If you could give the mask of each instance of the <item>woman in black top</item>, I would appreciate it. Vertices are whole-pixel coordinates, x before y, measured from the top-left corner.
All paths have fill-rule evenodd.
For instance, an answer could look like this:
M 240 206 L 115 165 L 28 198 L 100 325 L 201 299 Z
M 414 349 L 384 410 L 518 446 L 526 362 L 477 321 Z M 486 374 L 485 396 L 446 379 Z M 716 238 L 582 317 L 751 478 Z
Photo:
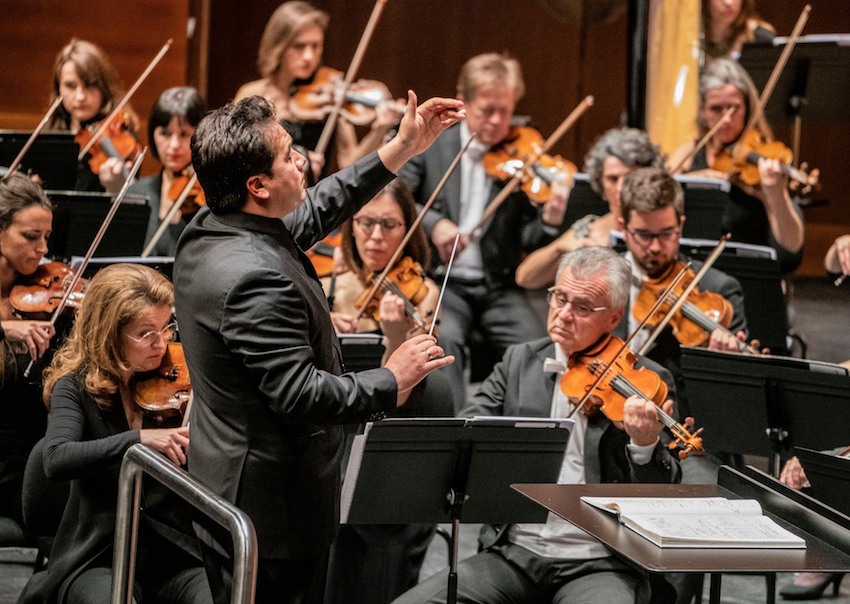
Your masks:
M 45 373 L 44 396 L 50 410 L 44 449 L 44 467 L 48 478 L 71 480 L 71 492 L 49 559 L 48 569 L 32 577 L 19 602 L 104 603 L 110 598 L 116 501 L 120 463 L 127 449 L 138 442 L 150 446 L 179 466 L 185 463 L 189 439 L 189 427 L 180 427 L 180 418 L 162 421 L 145 416 L 136 402 L 136 381 L 159 366 L 177 329 L 172 317 L 173 289 L 169 280 L 151 268 L 123 263 L 102 269 L 90 282 L 71 334 Z M 186 509 L 157 483 L 146 484 L 145 511 L 140 524 L 135 589 L 135 602 L 166 602 L 200 604 L 212 601 L 201 561 L 188 552 L 197 553 L 195 541 L 186 529 Z

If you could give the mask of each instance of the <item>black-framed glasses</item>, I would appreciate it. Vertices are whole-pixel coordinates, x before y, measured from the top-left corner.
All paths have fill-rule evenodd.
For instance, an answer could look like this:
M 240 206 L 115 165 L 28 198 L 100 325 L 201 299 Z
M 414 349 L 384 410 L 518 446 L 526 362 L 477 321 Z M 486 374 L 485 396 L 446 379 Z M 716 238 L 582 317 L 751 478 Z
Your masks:
M 593 313 L 608 309 L 608 306 L 602 306 L 594 307 L 586 303 L 571 301 L 564 292 L 554 287 L 547 289 L 547 301 L 551 307 L 560 311 L 569 303 L 573 313 L 577 316 L 582 317 L 588 317 Z
M 399 220 L 391 218 L 376 219 L 365 216 L 353 218 L 353 221 L 366 233 L 371 233 L 374 229 L 376 225 L 380 225 L 382 231 L 387 232 L 393 231 L 402 226 L 403 222 Z
M 143 333 L 139 336 L 135 336 L 128 334 L 124 334 L 129 338 L 138 344 L 153 345 L 159 336 L 167 343 L 173 341 L 178 330 L 178 326 L 176 321 L 174 321 L 165 326 L 162 330 L 150 330 Z
M 644 246 L 650 245 L 654 239 L 658 239 L 660 243 L 667 243 L 671 242 L 680 235 L 680 228 L 675 228 L 666 229 L 657 233 L 639 229 L 632 230 L 628 229 L 629 234 L 636 239 L 637 242 Z

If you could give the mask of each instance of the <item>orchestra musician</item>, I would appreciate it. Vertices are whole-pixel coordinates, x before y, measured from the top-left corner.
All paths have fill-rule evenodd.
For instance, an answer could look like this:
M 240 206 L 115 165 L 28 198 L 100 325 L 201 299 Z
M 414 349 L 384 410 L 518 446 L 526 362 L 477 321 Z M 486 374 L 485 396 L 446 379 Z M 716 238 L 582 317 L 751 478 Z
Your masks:
M 14 286 L 35 272 L 48 250 L 47 242 L 52 229 L 53 207 L 37 183 L 16 171 L 0 182 L 0 353 L 2 357 L 0 364 L 0 515 L 13 518 L 22 524 L 21 491 L 26 460 L 33 446 L 44 434 L 46 426 L 46 413 L 41 400 L 39 379 L 24 379 L 23 373 L 29 361 L 48 355 L 55 328 L 49 321 L 19 318 L 11 305 L 11 296 Z
M 58 529 L 47 569 L 32 576 L 18 602 L 63 602 L 69 604 L 92 604 L 110 601 L 115 521 L 119 469 L 125 452 L 136 443 L 146 444 L 177 465 L 184 465 L 189 444 L 189 427 L 180 427 L 180 418 L 162 420 L 144 415 L 136 397 L 137 386 L 146 373 L 158 369 L 177 328 L 172 316 L 173 290 L 171 283 L 157 271 L 141 265 L 117 264 L 101 269 L 90 281 L 70 334 L 45 373 L 44 400 L 50 410 L 44 445 L 44 471 L 49 479 L 72 480 L 70 495 Z M 157 482 L 146 483 L 145 511 L 140 521 L 134 591 L 136 601 L 182 604 L 208 604 L 213 602 L 187 512 L 181 500 Z
M 718 58 L 738 60 L 743 44 L 751 42 L 770 42 L 775 36 L 776 32 L 772 25 L 759 18 L 756 12 L 755 0 L 703 0 L 702 5 L 703 27 L 703 49 L 706 63 Z
M 804 238 L 803 220 L 798 208 L 792 202 L 788 188 L 788 178 L 783 174 L 779 160 L 763 158 L 758 161 L 757 169 L 760 185 L 752 186 L 734 180 L 729 196 L 730 201 L 722 218 L 723 231 L 731 233 L 731 240 L 774 247 L 783 273 L 791 273 L 801 263 Z M 725 179 L 727 175 L 712 168 L 718 159 L 728 153 L 739 140 L 758 100 L 756 90 L 749 76 L 737 62 L 718 58 L 707 66 L 700 78 L 700 96 L 699 123 L 702 135 L 708 132 L 731 106 L 735 108 L 728 123 L 721 127 L 703 149 L 692 155 L 697 143 L 686 143 L 672 154 L 668 165 L 677 166 L 684 160 L 683 170 L 697 176 Z M 772 132 L 762 117 L 756 124 L 756 132 L 771 141 Z
M 267 23 L 260 42 L 257 65 L 261 78 L 247 83 L 240 87 L 233 100 L 237 101 L 252 95 L 264 96 L 274 104 L 278 118 L 290 123 L 294 143 L 310 151 L 314 150 L 324 127 L 324 121 L 302 121 L 297 118 L 292 108 L 292 95 L 300 85 L 312 83 L 322 62 L 325 35 L 329 20 L 328 14 L 301 0 L 293 0 L 281 4 L 274 12 Z M 328 173 L 323 167 L 333 159 L 338 168 L 343 168 L 378 148 L 384 141 L 385 136 L 398 125 L 403 112 L 395 102 L 383 102 L 376 107 L 376 116 L 362 140 L 358 141 L 355 127 L 341 117 L 337 124 L 332 145 L 333 157 L 322 157 L 310 152 L 309 164 L 313 172 L 311 182 Z
M 515 416 L 566 417 L 576 402 L 560 391 L 562 373 L 577 371 L 576 356 L 608 337 L 623 316 L 631 278 L 628 263 L 608 247 L 583 247 L 565 255 L 559 268 L 555 286 L 549 292 L 548 337 L 512 346 L 461 412 L 461 416 Z M 458 602 L 489 604 L 495 602 L 641 603 L 658 600 L 659 593 L 650 593 L 649 576 L 616 558 L 602 544 L 573 525 L 550 513 L 545 524 L 520 524 L 483 527 L 479 539 L 480 553 L 459 562 L 457 569 Z M 572 415 L 576 422 L 570 436 L 557 483 L 636 482 L 666 483 L 679 481 L 679 463 L 658 441 L 662 429 L 654 404 L 634 395 L 625 401 L 623 424 L 614 424 L 602 413 Z M 414 604 L 446 602 L 446 582 L 443 574 L 437 574 L 395 600 L 395 604 Z M 675 392 L 668 373 L 651 361 L 641 361 L 649 369 L 657 370 Z M 673 407 L 672 399 L 663 404 L 668 413 Z
M 160 173 L 137 180 L 128 190 L 128 194 L 146 195 L 150 203 L 151 211 L 145 241 L 149 241 L 182 191 L 182 187 L 173 185 L 187 182 L 191 167 L 190 139 L 200 121 L 206 112 L 206 104 L 195 88 L 189 87 L 172 87 L 163 92 L 151 110 L 148 122 L 148 140 L 152 142 L 150 154 L 162 164 Z M 176 214 L 152 251 L 152 255 L 173 256 L 176 250 L 177 239 L 194 212 L 181 211 Z M 181 209 L 198 209 L 188 198 Z
M 587 174 L 590 187 L 608 203 L 609 212 L 602 216 L 590 215 L 572 225 L 563 225 L 564 233 L 551 243 L 529 254 L 518 266 L 516 272 L 516 283 L 523 288 L 540 288 L 553 284 L 558 264 L 564 253 L 588 245 L 609 245 L 610 231 L 617 229 L 617 221 L 620 215 L 620 190 L 623 179 L 627 174 L 640 167 L 663 165 L 663 158 L 657 146 L 652 143 L 645 132 L 632 128 L 615 128 L 607 131 L 598 139 L 586 156 L 583 170 Z
M 456 359 L 450 370 L 455 408 L 458 412 L 465 402 L 464 367 L 468 360 L 464 348 L 474 329 L 484 337 L 486 347 L 497 359 L 508 346 L 546 334 L 539 318 L 529 305 L 524 292 L 514 282 L 514 271 L 525 254 L 552 241 L 563 219 L 563 203 L 559 212 L 550 213 L 546 203 L 541 211 L 531 205 L 523 192 L 517 191 L 498 208 L 478 239 L 467 234 L 479 221 L 488 205 L 499 193 L 501 185 L 488 177 L 481 159 L 486 152 L 509 136 L 515 105 L 524 95 L 525 87 L 519 62 L 505 55 L 490 53 L 472 57 L 462 66 L 457 85 L 457 96 L 468 108 L 467 120 L 449 130 L 425 153 L 412 159 L 399 173 L 410 186 L 418 203 L 423 204 L 429 198 L 454 158 L 473 133 L 477 135 L 462 157 L 456 173 L 447 183 L 424 218 L 423 225 L 437 251 L 438 261 L 444 265 L 449 259 L 456 235 L 460 233 L 456 256 L 444 295 L 441 323 L 441 344 Z
M 828 274 L 837 276 L 842 275 L 850 275 L 850 235 L 846 234 L 840 236 L 832 243 L 825 256 L 824 261 L 824 267 Z
M 399 292 L 420 300 L 414 307 L 425 325 L 419 326 L 405 309 L 410 304 L 395 293 L 387 292 L 380 297 L 378 321 L 368 315 L 356 321 L 358 300 L 371 286 L 370 278 L 383 271 L 415 219 L 416 205 L 408 188 L 402 179 L 395 179 L 341 227 L 343 253 L 350 270 L 334 278 L 322 279 L 325 293 L 333 292 L 334 322 L 338 332 L 377 332 L 386 336 L 384 360 L 405 341 L 418 334 L 425 333 L 433 320 L 439 293 L 437 284 L 423 274 L 417 281 L 408 270 L 396 279 L 391 271 L 386 279 L 400 283 Z M 434 531 L 433 525 L 341 525 L 333 543 L 325 604 L 355 602 L 388 602 L 416 584 L 424 557 Z M 410 393 L 410 398 L 399 410 L 399 416 L 454 416 L 447 377 L 443 372 L 433 372 Z M 428 265 L 430 250 L 424 232 L 420 227 L 408 240 L 398 267 L 410 261 L 418 264 L 417 271 Z
M 48 124 L 49 128 L 68 131 L 75 134 L 84 128 L 94 130 L 102 119 L 108 116 L 123 95 L 116 72 L 107 56 L 101 48 L 88 41 L 74 39 L 58 53 L 54 64 L 51 103 L 60 95 L 63 100 Z M 85 159 L 80 164 L 76 189 L 83 191 L 100 191 L 117 192 L 124 183 L 125 162 L 119 158 L 111 157 L 103 162 L 97 173 L 93 173 Z M 124 108 L 124 118 L 131 133 L 139 124 L 136 115 L 128 103 Z
M 189 454 L 189 472 L 251 517 L 257 532 L 259 553 L 255 602 L 322 602 L 329 550 L 338 522 L 342 423 L 357 423 L 395 411 L 400 397 L 430 373 L 453 362 L 432 336 L 420 335 L 405 341 L 378 369 L 342 374 L 337 340 L 323 291 L 303 251 L 377 195 L 407 160 L 426 150 L 443 130 L 466 116 L 461 101 L 433 98 L 418 106 L 412 90 L 398 134 L 382 148 L 306 190 L 303 157 L 292 149 L 292 138 L 277 121 L 272 103 L 257 95 L 224 106 L 203 119 L 192 140 L 193 164 L 208 201 L 181 235 L 174 269 L 177 313 L 193 386 L 192 445 Z M 208 552 L 212 586 L 226 584 L 228 563 Z

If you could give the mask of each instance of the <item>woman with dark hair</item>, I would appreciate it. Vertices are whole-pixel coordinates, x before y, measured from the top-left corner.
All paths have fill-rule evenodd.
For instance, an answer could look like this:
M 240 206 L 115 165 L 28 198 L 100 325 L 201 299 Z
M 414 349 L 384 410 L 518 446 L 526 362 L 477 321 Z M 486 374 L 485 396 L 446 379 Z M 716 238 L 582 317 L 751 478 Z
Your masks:
M 150 418 L 137 403 L 137 384 L 149 373 L 158 369 L 177 328 L 172 315 L 174 297 L 172 284 L 159 272 L 141 265 L 118 264 L 102 269 L 90 281 L 69 338 L 58 351 L 45 375 L 43 395 L 50 412 L 44 446 L 44 470 L 49 479 L 72 480 L 70 494 L 50 555 L 49 569 L 33 576 L 18 602 L 60 602 L 68 604 L 95 604 L 110 601 L 116 503 L 120 465 L 125 452 L 136 443 L 147 445 L 178 465 L 185 465 L 189 439 L 189 427 L 180 427 L 180 418 Z M 139 526 L 134 601 L 185 604 L 207 604 L 212 600 L 203 565 L 196 556 L 198 548 L 188 523 L 188 507 L 158 483 L 146 483 L 145 511 Z
M 0 515 L 22 522 L 21 491 L 26 460 L 33 446 L 43 436 L 46 424 L 46 415 L 41 398 L 37 379 L 23 379 L 23 373 L 29 362 L 47 354 L 56 329 L 48 320 L 22 320 L 16 315 L 10 300 L 12 289 L 21 279 L 35 273 L 48 250 L 47 242 L 52 229 L 53 207 L 38 185 L 18 171 L 0 181 Z
M 158 174 L 143 178 L 132 185 L 128 193 L 145 195 L 150 200 L 151 212 L 145 239 L 148 243 L 183 189 L 174 192 L 173 187 L 176 179 L 180 182 L 187 181 L 192 172 L 190 143 L 192 135 L 206 112 L 206 105 L 196 89 L 189 87 L 172 87 L 163 92 L 152 109 L 148 122 L 148 139 L 151 143 L 151 155 L 161 162 L 162 168 Z M 176 250 L 177 239 L 193 213 L 182 211 L 176 213 L 152 250 L 152 255 L 173 256 Z M 181 209 L 188 210 L 193 207 L 188 197 Z
M 69 131 L 75 134 L 82 128 L 96 129 L 100 121 L 109 115 L 123 95 L 116 72 L 104 51 L 94 44 L 83 40 L 74 39 L 58 53 L 54 63 L 51 96 L 51 105 L 59 95 L 64 99 L 48 124 L 49 128 Z M 76 190 L 117 192 L 123 186 L 125 163 L 118 158 L 109 158 L 100 167 L 97 173 L 93 173 L 86 158 L 80 164 Z M 128 103 L 123 109 L 125 120 L 131 132 L 136 129 L 139 120 Z
M 244 84 L 236 93 L 234 101 L 253 95 L 263 96 L 274 104 L 278 118 L 287 121 L 294 143 L 310 151 L 314 150 L 324 127 L 325 121 L 304 120 L 293 110 L 291 98 L 299 85 L 313 83 L 322 62 L 325 34 L 329 21 L 328 14 L 301 0 L 293 0 L 280 5 L 269 19 L 260 42 L 257 65 L 261 78 Z M 354 126 L 341 117 L 336 125 L 331 157 L 324 157 L 311 152 L 309 159 L 315 181 L 324 173 L 322 168 L 333 161 L 338 169 L 345 167 L 379 147 L 388 133 L 398 124 L 403 114 L 403 104 L 387 102 L 376 106 L 376 118 L 369 127 L 368 133 L 359 142 Z
M 703 46 L 707 63 L 712 59 L 722 58 L 738 60 L 743 44 L 750 42 L 770 42 L 776 34 L 774 27 L 759 18 L 755 9 L 755 0 L 704 0 L 702 4 L 703 10 Z

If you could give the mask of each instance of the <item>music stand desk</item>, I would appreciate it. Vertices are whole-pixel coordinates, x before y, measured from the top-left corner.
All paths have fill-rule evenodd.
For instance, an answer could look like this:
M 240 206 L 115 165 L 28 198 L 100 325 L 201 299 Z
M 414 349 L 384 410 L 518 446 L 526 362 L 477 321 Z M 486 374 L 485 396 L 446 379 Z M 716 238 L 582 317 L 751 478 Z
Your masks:
M 810 521 L 812 501 L 802 495 L 808 503 L 800 503 L 724 465 L 719 474 L 719 485 L 618 484 L 561 485 L 553 484 L 513 484 L 513 488 L 594 537 L 616 553 L 647 571 L 659 573 L 711 573 L 710 603 L 720 603 L 720 574 L 757 574 L 804 571 L 833 573 L 850 571 L 850 518 L 842 516 L 834 522 L 825 516 L 821 521 Z M 765 513 L 785 528 L 806 539 L 807 549 L 699 548 L 660 548 L 620 523 L 614 515 L 606 513 L 580 501 L 580 496 L 619 497 L 704 497 L 753 498 L 758 500 Z M 787 522 L 783 517 L 794 518 L 794 523 Z

